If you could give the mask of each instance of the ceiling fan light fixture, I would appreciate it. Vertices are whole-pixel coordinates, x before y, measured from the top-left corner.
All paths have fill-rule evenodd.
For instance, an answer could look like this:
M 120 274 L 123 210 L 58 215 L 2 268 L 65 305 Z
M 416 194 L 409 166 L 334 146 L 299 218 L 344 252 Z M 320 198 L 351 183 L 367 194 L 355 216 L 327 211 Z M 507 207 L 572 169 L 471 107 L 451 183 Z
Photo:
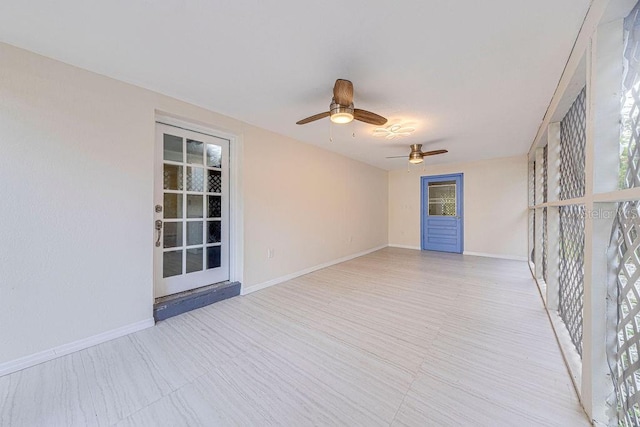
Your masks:
M 347 107 L 341 105 L 333 102 L 330 108 L 330 119 L 333 123 L 340 124 L 345 124 L 353 121 L 354 117 L 354 111 L 353 104 Z
M 423 157 L 421 152 L 418 152 L 412 151 L 409 156 L 409 162 L 413 164 L 417 164 L 423 162 Z
M 350 81 L 343 79 L 337 79 L 333 91 L 333 96 L 329 111 L 316 114 L 303 119 L 296 122 L 297 125 L 303 125 L 329 116 L 332 123 L 343 124 L 349 123 L 354 120 L 373 125 L 380 126 L 386 124 L 387 119 L 373 112 L 361 109 L 354 108 L 353 99 L 353 85 Z
M 352 114 L 345 112 L 341 113 L 336 113 L 332 114 L 330 118 L 332 122 L 339 124 L 344 124 L 348 123 L 352 121 L 354 117 Z

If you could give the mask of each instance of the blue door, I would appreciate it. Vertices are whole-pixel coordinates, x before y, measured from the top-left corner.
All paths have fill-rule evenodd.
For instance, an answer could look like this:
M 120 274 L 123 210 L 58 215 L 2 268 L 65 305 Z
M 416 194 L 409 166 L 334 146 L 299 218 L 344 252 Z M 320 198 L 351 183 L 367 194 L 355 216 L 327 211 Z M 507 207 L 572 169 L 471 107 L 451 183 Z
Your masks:
M 428 250 L 459 253 L 463 253 L 463 173 L 446 175 L 426 176 L 421 178 L 421 246 L 423 250 Z

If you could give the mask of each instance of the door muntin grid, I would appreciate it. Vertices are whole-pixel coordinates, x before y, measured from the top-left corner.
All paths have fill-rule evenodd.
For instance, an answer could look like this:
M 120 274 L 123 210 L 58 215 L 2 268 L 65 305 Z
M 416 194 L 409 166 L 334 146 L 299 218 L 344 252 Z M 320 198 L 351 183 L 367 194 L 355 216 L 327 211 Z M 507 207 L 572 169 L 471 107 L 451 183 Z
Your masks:
M 222 186 L 221 147 L 193 139 L 185 138 L 164 132 L 163 171 L 164 214 L 163 247 L 163 278 L 202 271 L 220 266 L 220 250 L 215 247 L 220 247 L 222 212 L 221 208 Z
M 156 204 L 162 207 L 156 218 L 162 218 L 161 242 L 154 258 L 156 297 L 167 295 L 223 281 L 229 279 L 229 255 L 228 160 L 229 140 L 189 131 L 157 123 L 158 131 L 156 175 L 160 184 L 156 184 Z
M 585 186 L 585 155 L 586 133 L 586 86 L 581 91 L 561 122 L 559 181 L 559 194 L 561 201 L 584 196 Z
M 559 229 L 560 233 L 559 291 L 559 313 L 570 335 L 572 341 L 578 353 L 582 356 L 583 307 L 584 285 L 584 268 L 585 210 L 583 205 L 569 205 L 559 207 L 560 219 Z

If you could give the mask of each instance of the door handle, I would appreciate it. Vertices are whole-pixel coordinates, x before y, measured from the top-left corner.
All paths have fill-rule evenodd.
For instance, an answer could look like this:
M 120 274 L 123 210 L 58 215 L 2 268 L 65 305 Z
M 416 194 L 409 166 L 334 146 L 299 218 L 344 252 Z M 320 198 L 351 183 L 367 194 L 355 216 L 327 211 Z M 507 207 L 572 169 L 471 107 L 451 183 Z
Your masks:
M 160 247 L 161 243 L 161 239 L 163 224 L 162 220 L 156 220 L 155 223 L 155 229 L 157 232 L 157 239 L 155 243 L 156 248 L 157 247 Z

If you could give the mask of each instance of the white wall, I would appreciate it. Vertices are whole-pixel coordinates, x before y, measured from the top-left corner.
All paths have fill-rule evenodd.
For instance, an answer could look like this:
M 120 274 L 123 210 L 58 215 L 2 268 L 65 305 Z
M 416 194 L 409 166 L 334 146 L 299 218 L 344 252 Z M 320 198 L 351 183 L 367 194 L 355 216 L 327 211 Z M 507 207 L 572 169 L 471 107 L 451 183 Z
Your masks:
M 464 173 L 464 251 L 507 257 L 525 258 L 527 249 L 527 156 L 514 157 L 455 164 L 433 165 L 426 164 L 424 172 L 422 166 L 413 166 L 408 173 L 406 169 L 389 172 L 389 244 L 420 248 L 420 176 L 456 173 Z
M 245 197 L 245 258 L 247 265 L 244 279 L 249 286 L 312 266 L 387 243 L 388 224 L 387 213 L 388 191 L 387 172 L 346 158 L 321 149 L 254 128 L 245 130 L 245 171 L 244 175 Z M 274 258 L 270 260 L 266 257 L 268 248 L 274 248 Z
M 152 318 L 153 176 L 154 117 L 159 111 L 239 135 L 243 142 L 244 266 L 244 285 L 251 286 L 388 243 L 388 189 L 387 172 L 179 101 L 0 43 L 0 175 L 2 203 L 0 210 L 0 352 L 0 364 Z M 275 258 L 267 260 L 267 248 L 275 248 Z

